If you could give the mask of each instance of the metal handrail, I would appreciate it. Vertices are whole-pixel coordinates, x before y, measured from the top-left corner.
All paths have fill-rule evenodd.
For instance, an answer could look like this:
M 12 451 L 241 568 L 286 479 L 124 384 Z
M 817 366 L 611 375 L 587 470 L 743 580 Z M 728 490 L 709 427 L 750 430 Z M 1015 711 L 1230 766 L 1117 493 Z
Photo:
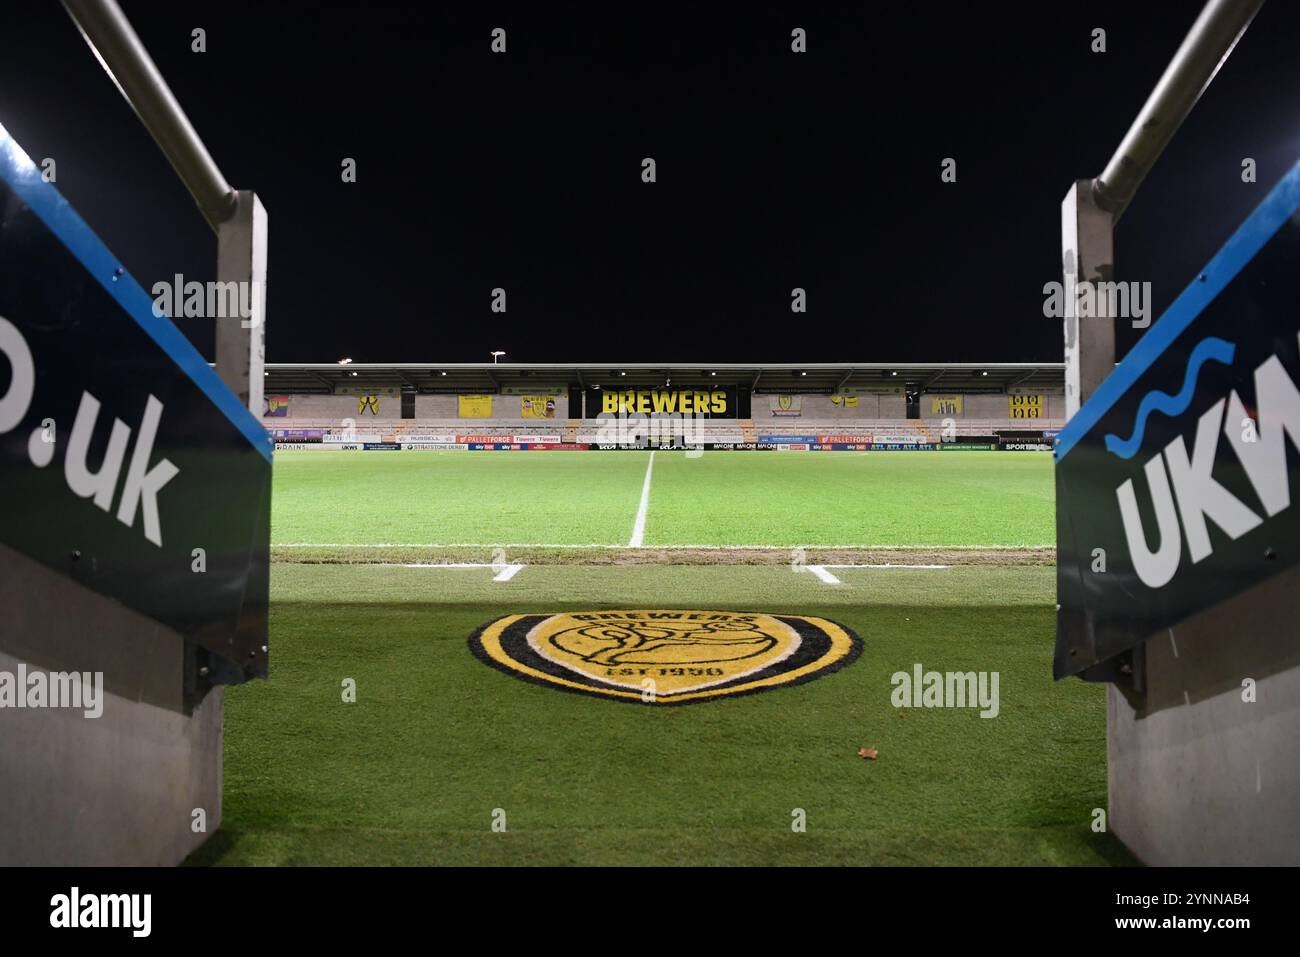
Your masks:
M 1265 0 L 1210 0 L 1201 12 L 1104 170 L 1092 183 L 1095 203 L 1118 221 L 1144 179 L 1223 64 Z
M 235 192 L 222 174 L 118 4 L 113 0 L 61 0 L 94 54 L 148 130 L 194 198 L 205 218 L 214 230 L 234 213 L 237 203 Z

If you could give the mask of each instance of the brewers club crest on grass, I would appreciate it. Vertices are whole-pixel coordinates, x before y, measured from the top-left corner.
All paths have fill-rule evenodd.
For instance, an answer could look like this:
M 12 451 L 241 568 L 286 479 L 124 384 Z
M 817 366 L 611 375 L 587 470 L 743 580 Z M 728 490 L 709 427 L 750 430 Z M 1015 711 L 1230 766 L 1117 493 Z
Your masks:
M 493 621 L 470 637 L 471 648 L 480 659 L 517 677 L 566 690 L 650 705 L 682 704 L 762 691 L 807 681 L 852 662 L 860 652 L 861 640 L 850 630 L 825 619 L 804 616 L 688 610 L 640 610 L 511 615 Z

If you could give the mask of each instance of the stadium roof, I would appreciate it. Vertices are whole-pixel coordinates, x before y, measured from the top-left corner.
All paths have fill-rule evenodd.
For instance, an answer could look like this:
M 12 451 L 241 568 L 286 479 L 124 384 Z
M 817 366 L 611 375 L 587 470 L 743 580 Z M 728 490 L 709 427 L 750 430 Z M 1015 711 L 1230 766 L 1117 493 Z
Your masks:
M 413 363 L 266 363 L 265 389 L 269 392 L 330 393 L 341 387 L 406 387 L 416 392 L 492 392 L 501 389 L 566 388 L 571 385 L 616 388 L 675 386 L 743 385 L 765 392 L 819 392 L 893 384 L 916 388 L 959 392 L 965 389 L 991 390 L 1016 387 L 1063 388 L 1064 363 L 883 363 L 723 364 L 647 363 L 459 363 L 437 364 Z

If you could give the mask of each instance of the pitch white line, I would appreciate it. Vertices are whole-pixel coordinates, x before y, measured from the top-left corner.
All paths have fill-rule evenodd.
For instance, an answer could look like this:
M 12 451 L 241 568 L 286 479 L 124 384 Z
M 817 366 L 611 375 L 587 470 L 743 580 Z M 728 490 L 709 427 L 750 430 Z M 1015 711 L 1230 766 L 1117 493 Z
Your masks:
M 833 564 L 820 566 L 824 568 L 845 569 L 862 568 L 879 569 L 947 569 L 952 566 L 941 564 L 881 563 L 862 563 L 860 564 Z
M 507 582 L 517 574 L 524 566 L 521 564 L 510 564 L 495 575 L 493 581 L 498 582 Z
M 846 544 L 759 545 L 755 544 L 678 544 L 653 546 L 665 550 L 744 550 L 788 552 L 794 548 L 817 550 L 895 551 L 900 552 L 941 550 L 958 552 L 969 551 L 1007 551 L 1025 549 L 1047 549 L 1056 547 L 1055 543 L 1005 545 L 954 545 L 912 544 L 906 545 Z M 629 546 L 615 543 L 548 543 L 542 542 L 488 543 L 411 543 L 273 543 L 273 548 L 462 548 L 491 549 L 495 548 L 620 549 Z
M 522 564 L 511 564 L 503 566 L 499 563 L 469 563 L 457 562 L 455 563 L 374 563 L 378 567 L 395 567 L 437 569 L 477 569 L 488 568 L 498 571 L 492 581 L 501 582 L 509 581 L 525 566 Z
M 815 575 L 818 579 L 827 584 L 834 585 L 842 584 L 840 579 L 820 565 L 805 565 L 807 571 Z
M 627 547 L 642 547 L 643 543 L 650 491 L 655 451 L 651 451 L 648 461 L 644 479 L 642 492 L 638 510 L 635 520 L 633 531 Z
M 861 563 L 857 564 L 833 564 L 804 566 L 820 579 L 830 584 L 842 583 L 827 569 L 912 569 L 935 570 L 951 569 L 951 565 L 932 564 L 883 563 Z M 521 564 L 513 564 L 503 567 L 493 563 L 477 563 L 456 562 L 452 563 L 373 563 L 378 566 L 385 567 L 464 569 L 490 568 L 501 569 L 493 581 L 509 581 L 525 566 Z

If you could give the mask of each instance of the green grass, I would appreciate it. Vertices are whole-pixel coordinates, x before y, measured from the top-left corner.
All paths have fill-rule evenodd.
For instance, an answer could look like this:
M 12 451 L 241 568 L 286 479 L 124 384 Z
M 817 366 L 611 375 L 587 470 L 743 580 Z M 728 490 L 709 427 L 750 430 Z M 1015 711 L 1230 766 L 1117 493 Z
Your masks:
M 799 453 L 716 453 L 689 459 L 682 452 L 656 456 L 646 530 L 646 544 L 876 546 L 1037 546 L 1055 541 L 1054 485 L 1050 453 L 959 452 Z
M 1106 802 L 1104 690 L 1081 682 L 1052 683 L 1053 569 L 1040 567 L 842 570 L 843 586 L 829 586 L 783 567 L 529 566 L 509 583 L 493 583 L 490 570 L 283 565 L 273 566 L 272 681 L 231 688 L 226 697 L 225 803 L 223 828 L 191 861 L 206 864 L 1103 864 L 1129 861 L 1119 844 L 1089 828 L 1093 810 Z M 476 627 L 503 614 L 593 607 L 724 608 L 825 615 L 856 630 L 865 642 L 859 661 L 806 684 L 738 698 L 664 709 L 618 703 L 528 684 L 482 664 L 468 651 L 466 637 Z M 889 676 L 918 662 L 927 669 L 1000 671 L 1001 714 L 982 720 L 974 711 L 894 709 Z M 341 702 L 342 679 L 357 680 L 357 703 Z M 508 832 L 490 831 L 494 808 L 505 809 Z M 790 831 L 795 807 L 807 813 L 807 833 Z M 666 469 L 670 488 L 695 461 Z M 863 745 L 879 748 L 879 760 L 866 762 L 855 753 Z
M 707 452 L 695 458 L 672 452 L 656 453 L 645 534 L 647 546 L 1037 546 L 1054 542 L 1054 489 L 1050 454 L 989 452 L 769 453 Z M 273 506 L 274 544 L 625 545 L 632 534 L 649 453 L 307 452 L 276 452 Z
M 272 680 L 231 689 L 226 696 L 224 826 L 191 860 L 200 864 L 1131 864 L 1122 846 L 1089 826 L 1106 799 L 1104 689 L 1051 679 L 1055 569 L 1044 565 L 971 565 L 940 569 L 841 569 L 837 586 L 781 565 L 710 564 L 751 559 L 754 553 L 653 552 L 671 546 L 817 547 L 901 547 L 1036 546 L 1054 541 L 1054 495 L 1050 455 L 989 453 L 656 453 L 643 550 L 584 551 L 521 546 L 626 546 L 637 514 L 649 453 L 278 453 L 276 457 L 272 541 L 338 547 L 278 550 L 272 573 Z M 529 684 L 484 665 L 469 652 L 467 636 L 482 624 L 505 614 L 604 607 L 751 610 L 826 616 L 859 632 L 865 649 L 853 665 L 803 685 L 675 708 L 640 707 Z M 919 662 L 926 670 L 999 672 L 1000 714 L 984 720 L 973 710 L 895 709 L 890 676 Z M 494 583 L 491 570 L 298 563 L 294 561 L 443 560 L 459 546 L 469 560 L 494 543 L 530 563 L 511 582 Z M 634 560 L 633 554 L 702 564 L 585 564 Z M 357 703 L 340 700 L 344 678 L 356 680 Z M 796 807 L 807 813 L 807 833 L 790 830 Z M 507 832 L 490 829 L 496 808 L 506 812 Z M 857 757 L 862 745 L 880 749 L 875 762 Z
M 600 456 L 580 453 L 361 452 L 279 452 L 274 455 L 272 543 L 506 544 L 519 542 L 574 543 L 625 542 L 630 535 L 640 496 L 646 459 L 638 454 Z

